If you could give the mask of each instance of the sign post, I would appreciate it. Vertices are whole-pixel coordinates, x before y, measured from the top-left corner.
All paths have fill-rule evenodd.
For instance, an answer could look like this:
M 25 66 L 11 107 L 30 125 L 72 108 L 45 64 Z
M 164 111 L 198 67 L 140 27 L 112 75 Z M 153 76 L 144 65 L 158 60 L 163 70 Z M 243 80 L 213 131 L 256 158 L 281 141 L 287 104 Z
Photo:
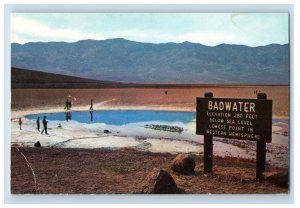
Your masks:
M 263 93 L 259 93 L 256 99 L 244 99 L 222 98 L 214 98 L 212 92 L 206 92 L 203 98 L 197 98 L 196 134 L 204 135 L 204 173 L 212 173 L 213 169 L 212 167 L 213 161 L 213 136 L 235 139 L 257 141 L 257 152 L 256 175 L 256 179 L 262 179 L 262 174 L 265 170 L 266 152 L 266 142 L 272 142 L 272 100 L 267 100 L 267 96 Z
M 260 180 L 263 179 L 263 173 L 265 170 L 266 152 L 266 138 L 262 137 L 261 139 L 257 141 L 257 145 L 256 162 L 256 178 Z M 257 98 L 258 99 L 265 100 L 267 99 L 267 95 L 263 93 L 258 93 Z
M 212 136 L 208 135 L 204 135 L 204 173 L 212 173 L 213 169 L 212 166 L 213 168 L 212 162 L 213 164 L 213 140 Z M 211 98 L 213 97 L 213 93 L 209 92 L 207 92 L 204 97 L 207 98 Z

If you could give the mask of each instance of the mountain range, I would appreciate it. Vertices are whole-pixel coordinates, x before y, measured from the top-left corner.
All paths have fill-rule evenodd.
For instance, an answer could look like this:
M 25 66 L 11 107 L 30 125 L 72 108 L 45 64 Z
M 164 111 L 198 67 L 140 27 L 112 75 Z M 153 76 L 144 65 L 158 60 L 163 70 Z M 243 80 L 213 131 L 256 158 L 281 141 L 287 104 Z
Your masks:
M 115 39 L 99 40 L 81 40 L 73 43 L 61 42 L 32 42 L 24 44 L 11 43 L 11 61 L 12 67 L 22 68 L 58 74 L 74 76 L 96 80 L 105 80 L 117 82 L 133 83 L 172 84 L 289 84 L 289 44 L 280 45 L 274 44 L 264 46 L 252 47 L 241 45 L 222 44 L 215 46 L 207 46 L 197 43 L 186 42 L 180 43 L 162 43 L 158 44 L 137 42 L 119 38 Z

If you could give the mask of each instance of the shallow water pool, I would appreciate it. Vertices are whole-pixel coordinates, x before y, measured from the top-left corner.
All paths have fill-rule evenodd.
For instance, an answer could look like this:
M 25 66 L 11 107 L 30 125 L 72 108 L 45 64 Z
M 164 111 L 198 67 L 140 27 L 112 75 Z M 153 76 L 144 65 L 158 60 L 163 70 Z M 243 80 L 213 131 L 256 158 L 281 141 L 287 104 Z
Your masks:
M 193 112 L 164 111 L 145 110 L 103 110 L 99 111 L 78 111 L 54 113 L 50 113 L 35 115 L 29 115 L 25 118 L 32 119 L 37 119 L 38 115 L 42 120 L 43 116 L 47 116 L 47 120 L 52 120 L 63 121 L 74 120 L 81 123 L 104 123 L 110 125 L 123 125 L 131 123 L 148 122 L 158 121 L 159 122 L 173 122 L 190 123 L 195 117 L 195 113 Z
M 47 120 L 66 121 L 73 120 L 82 123 L 90 124 L 91 123 L 102 123 L 110 125 L 124 125 L 132 123 L 147 122 L 178 122 L 186 124 L 191 122 L 196 119 L 196 112 L 165 111 L 153 110 L 102 110 L 100 111 L 71 111 L 56 113 L 35 114 L 26 116 L 26 118 L 31 119 L 37 119 L 38 115 L 42 120 L 43 116 L 47 116 Z M 273 119 L 272 123 L 282 122 L 283 123 L 288 124 L 288 119 Z

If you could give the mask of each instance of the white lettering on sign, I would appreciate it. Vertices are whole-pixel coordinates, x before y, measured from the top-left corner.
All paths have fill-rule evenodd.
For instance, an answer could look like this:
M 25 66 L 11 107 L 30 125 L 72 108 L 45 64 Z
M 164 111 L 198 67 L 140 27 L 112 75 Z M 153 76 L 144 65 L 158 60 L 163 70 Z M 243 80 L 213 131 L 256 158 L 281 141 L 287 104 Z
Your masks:
M 230 111 L 242 112 L 251 113 L 255 113 L 255 103 L 253 102 L 241 102 L 223 101 L 208 101 L 208 110 L 212 110 L 223 111 L 223 110 Z

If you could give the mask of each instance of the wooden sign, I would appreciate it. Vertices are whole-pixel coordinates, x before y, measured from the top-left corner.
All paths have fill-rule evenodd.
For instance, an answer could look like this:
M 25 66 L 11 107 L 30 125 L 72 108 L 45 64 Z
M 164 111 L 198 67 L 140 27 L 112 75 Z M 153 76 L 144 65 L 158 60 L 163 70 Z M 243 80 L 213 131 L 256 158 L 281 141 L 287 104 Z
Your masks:
M 257 141 L 256 164 L 256 178 L 260 180 L 263 179 L 263 172 L 265 171 L 266 151 L 266 142 L 272 142 L 272 100 L 267 100 L 267 95 L 263 93 L 259 93 L 256 99 L 243 99 L 221 98 L 213 98 L 213 93 L 207 92 L 203 98 L 197 98 L 196 134 L 204 135 L 204 173 L 212 173 L 213 167 L 213 136 L 236 139 L 249 140 Z
M 220 98 L 208 98 L 197 98 L 197 114 L 196 133 L 202 135 L 207 135 L 228 138 L 257 141 L 263 139 L 267 142 L 271 142 L 272 136 L 272 100 L 254 99 L 242 99 Z

